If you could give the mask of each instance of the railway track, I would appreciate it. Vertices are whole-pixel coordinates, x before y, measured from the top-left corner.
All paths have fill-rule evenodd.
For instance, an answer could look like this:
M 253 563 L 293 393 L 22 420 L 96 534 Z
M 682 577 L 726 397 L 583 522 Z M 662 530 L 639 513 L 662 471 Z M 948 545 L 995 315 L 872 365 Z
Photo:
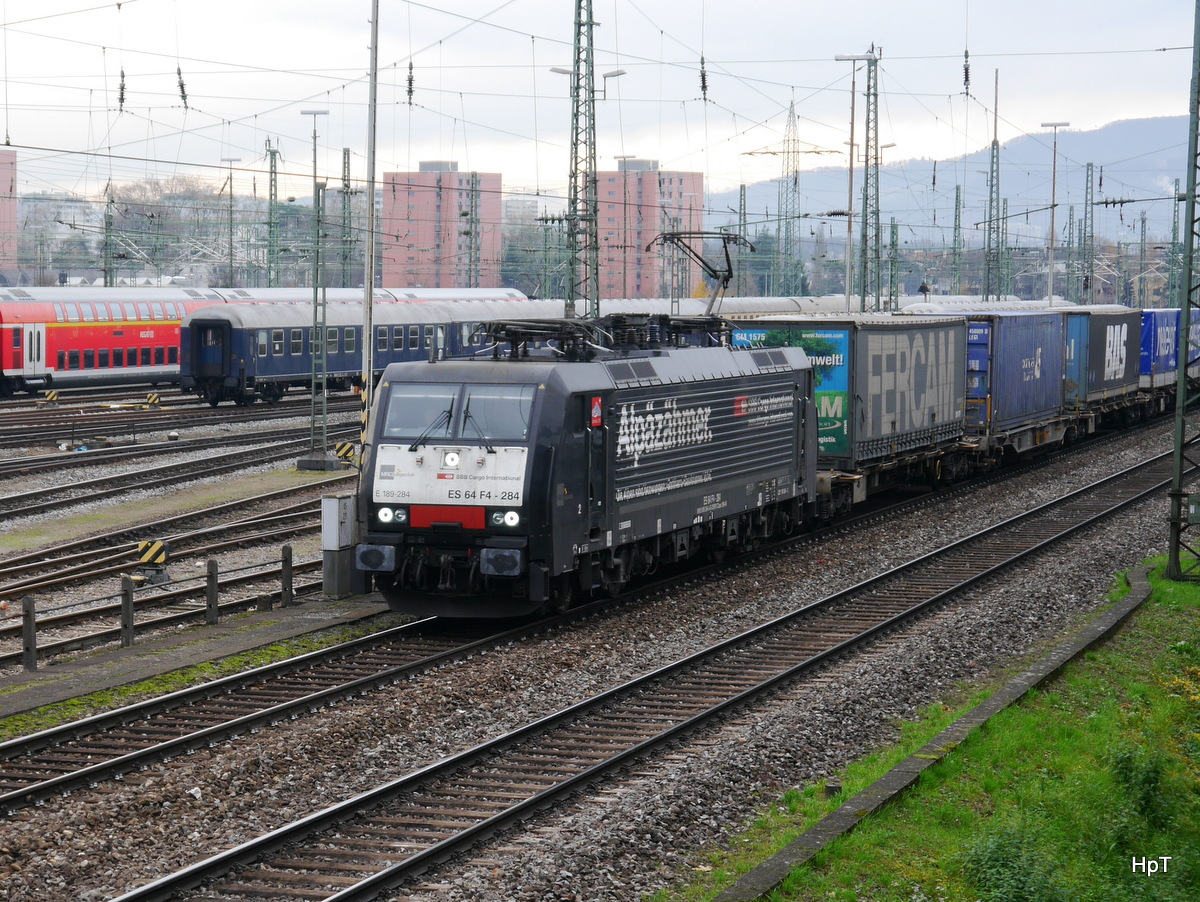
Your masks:
M 118 464 L 130 460 L 140 463 L 155 455 L 187 453 L 225 447 L 276 441 L 298 441 L 311 435 L 311 428 L 258 431 L 231 436 L 173 440 L 92 448 L 81 451 L 55 453 L 26 457 L 0 458 L 0 479 L 26 476 L 42 472 L 56 472 L 77 467 Z
M 0 560 L 0 597 L 12 610 L 21 596 L 79 587 L 85 591 L 103 577 L 130 572 L 135 566 L 138 541 L 153 537 L 170 545 L 173 563 L 207 557 L 231 547 L 241 548 L 250 543 L 278 543 L 289 537 L 313 533 L 319 529 L 319 497 L 278 506 L 278 501 L 295 499 L 296 489 L 286 489 L 159 520 L 152 528 L 144 524 L 62 544 L 51 551 L 38 550 Z M 75 605 L 58 604 L 58 613 L 46 613 L 35 621 L 37 633 L 50 633 L 51 639 L 38 641 L 39 656 L 94 647 L 120 638 L 120 630 L 106 625 L 87 633 L 72 629 L 119 618 L 119 603 L 82 599 Z M 135 632 L 154 630 L 176 622 L 185 623 L 203 616 L 205 584 L 203 575 L 181 581 L 174 587 L 135 598 L 135 616 L 163 607 L 183 605 L 185 612 L 136 623 Z M 243 610 L 259 598 L 277 596 L 282 566 L 278 563 L 250 574 L 222 575 L 219 584 L 222 592 L 236 590 L 242 598 L 220 605 L 220 612 Z M 19 619 L 0 621 L 0 642 L 21 644 L 22 624 Z M 317 493 L 355 478 L 351 474 L 317 482 L 311 488 Z M 22 663 L 22 651 L 0 651 L 0 667 Z M 320 570 L 320 560 L 296 561 L 293 570 L 298 574 Z M 295 585 L 298 594 L 320 590 L 320 580 Z M 266 589 L 246 599 L 246 587 L 274 584 L 276 591 Z M 113 597 L 111 582 L 94 596 Z M 246 509 L 252 512 L 230 521 L 230 516 Z M 175 527 L 191 527 L 172 532 Z
M 601 780 L 633 761 L 802 678 L 829 661 L 858 648 L 1062 538 L 1160 489 L 1170 478 L 1171 458 L 1167 454 L 1027 513 L 619 687 L 210 858 L 118 897 L 123 902 L 170 898 L 206 883 L 206 898 L 227 900 L 257 898 L 366 899 L 405 883 L 429 867 Z
M 270 406 L 220 409 L 186 406 L 142 409 L 138 404 L 114 409 L 92 402 L 50 409 L 5 412 L 0 430 L 0 449 L 14 449 L 46 444 L 77 443 L 97 444 L 116 437 L 144 435 L 150 432 L 310 416 L 311 400 L 298 398 Z M 327 414 L 358 414 L 360 404 L 356 398 L 329 398 Z
M 139 490 L 174 486 L 182 481 L 207 478 L 293 458 L 311 446 L 310 438 L 306 437 L 276 443 L 269 447 L 254 449 L 241 449 L 192 461 L 180 462 L 64 484 L 0 497 L 0 516 L 11 518 L 36 514 L 120 495 L 134 488 Z M 351 438 L 360 434 L 357 426 L 329 427 L 329 439 Z
M 0 587 L 0 595 L 18 595 L 40 585 L 34 581 L 48 569 L 60 574 L 62 580 L 71 578 L 70 571 L 88 571 L 113 558 L 112 543 L 124 539 L 132 530 L 123 530 L 110 536 L 76 542 L 80 550 L 70 547 L 60 549 L 65 553 L 55 560 L 46 561 L 40 553 L 32 553 L 0 564 L 10 564 L 0 574 L 11 579 L 23 566 L 31 569 L 24 581 L 12 581 Z M 909 499 L 880 509 L 865 512 L 812 534 L 790 540 L 785 546 L 767 548 L 739 559 L 737 566 L 823 539 L 832 538 L 865 523 L 878 520 L 904 509 L 928 504 L 936 497 L 946 497 L 946 493 Z M 565 616 L 540 622 L 530 628 L 536 630 L 551 628 L 585 617 L 670 586 L 668 581 L 615 600 L 600 602 L 574 609 Z M 105 628 L 94 632 L 44 644 L 40 649 L 46 654 L 65 652 L 113 641 L 119 638 L 119 628 Z M 86 620 L 115 616 L 117 605 L 105 605 L 38 620 L 38 628 L 47 630 Z M 139 629 L 155 629 L 177 622 L 194 621 L 203 615 L 203 609 L 158 618 L 139 624 Z M 139 606 L 152 607 L 195 596 L 197 588 L 150 595 Z M 682 579 L 691 580 L 718 575 L 722 568 L 713 566 L 700 571 L 691 571 Z M 252 576 L 232 578 L 230 582 L 262 581 L 278 574 L 268 570 Z M 167 538 L 173 545 L 193 535 L 206 535 L 215 529 L 209 527 Z M 177 517 L 172 521 L 194 523 L 196 517 L 227 509 L 233 505 L 222 505 L 213 511 Z M 0 655 L 0 664 L 18 664 L 22 655 L 15 651 Z M 19 625 L 0 628 L 0 637 L 16 638 L 19 634 Z M 228 602 L 222 609 L 237 610 L 250 606 L 254 600 Z M 293 521 L 300 516 L 303 504 L 283 513 L 283 519 Z M 279 492 L 257 497 L 253 502 L 270 501 L 286 493 Z M 245 525 L 252 526 L 263 523 L 263 517 L 253 516 L 244 520 Z M 1011 475 L 1038 466 L 1033 464 L 1007 473 Z M 114 555 L 127 562 L 127 552 L 118 552 Z M 11 806 L 18 803 L 14 796 L 5 802 Z M 127 542 L 124 547 L 131 550 L 135 543 Z M 21 740 L 14 740 L 13 749 L 18 748 Z M 114 569 L 127 569 L 116 564 Z

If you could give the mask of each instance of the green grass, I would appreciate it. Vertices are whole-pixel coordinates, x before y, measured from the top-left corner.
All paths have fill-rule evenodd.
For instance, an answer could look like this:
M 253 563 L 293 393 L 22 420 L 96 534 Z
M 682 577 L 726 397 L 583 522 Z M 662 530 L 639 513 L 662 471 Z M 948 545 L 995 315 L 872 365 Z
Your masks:
M 1027 902 L 1138 900 L 1169 902 L 1200 899 L 1200 588 L 1154 579 L 1154 595 L 1114 639 L 1086 653 L 1048 686 L 998 715 L 940 763 L 929 769 L 906 795 L 816 856 L 767 898 L 776 902 L 867 900 L 878 902 Z M 715 854 L 691 874 L 688 886 L 653 896 L 654 902 L 689 902 L 713 898 L 742 872 L 777 849 L 909 751 L 898 749 L 882 752 L 846 771 L 843 795 L 824 802 L 817 786 L 787 794 L 728 850 Z M 936 733 L 942 720 L 932 708 L 920 722 L 907 727 L 914 749 Z M 1164 874 L 1133 873 L 1132 860 L 1172 856 Z

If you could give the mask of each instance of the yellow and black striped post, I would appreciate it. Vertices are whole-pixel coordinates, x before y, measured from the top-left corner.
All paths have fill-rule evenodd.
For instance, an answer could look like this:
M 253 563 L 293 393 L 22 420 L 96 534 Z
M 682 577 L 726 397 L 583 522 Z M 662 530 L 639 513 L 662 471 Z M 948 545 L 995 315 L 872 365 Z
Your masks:
M 169 545 L 165 542 L 160 540 L 138 541 L 138 565 L 131 579 L 138 585 L 157 585 L 170 581 L 165 566 L 169 557 Z

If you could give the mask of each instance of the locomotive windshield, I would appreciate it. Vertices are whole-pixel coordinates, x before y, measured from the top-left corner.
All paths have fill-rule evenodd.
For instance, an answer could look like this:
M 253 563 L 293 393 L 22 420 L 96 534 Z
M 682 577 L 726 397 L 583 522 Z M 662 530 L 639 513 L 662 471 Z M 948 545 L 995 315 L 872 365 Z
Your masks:
M 400 383 L 392 385 L 388 396 L 382 433 L 384 439 L 403 439 L 424 441 L 455 438 L 471 442 L 488 444 L 493 441 L 524 441 L 528 439 L 535 385 L 483 384 L 452 385 L 435 383 Z

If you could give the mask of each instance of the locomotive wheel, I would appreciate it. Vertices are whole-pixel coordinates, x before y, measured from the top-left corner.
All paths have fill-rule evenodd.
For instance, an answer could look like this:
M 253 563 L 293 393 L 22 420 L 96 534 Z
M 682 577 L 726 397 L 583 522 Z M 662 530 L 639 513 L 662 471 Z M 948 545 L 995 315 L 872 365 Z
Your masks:
M 557 578 L 551 592 L 551 599 L 550 603 L 553 611 L 557 613 L 564 613 L 572 606 L 574 599 L 574 586 L 570 574 L 564 574 Z

